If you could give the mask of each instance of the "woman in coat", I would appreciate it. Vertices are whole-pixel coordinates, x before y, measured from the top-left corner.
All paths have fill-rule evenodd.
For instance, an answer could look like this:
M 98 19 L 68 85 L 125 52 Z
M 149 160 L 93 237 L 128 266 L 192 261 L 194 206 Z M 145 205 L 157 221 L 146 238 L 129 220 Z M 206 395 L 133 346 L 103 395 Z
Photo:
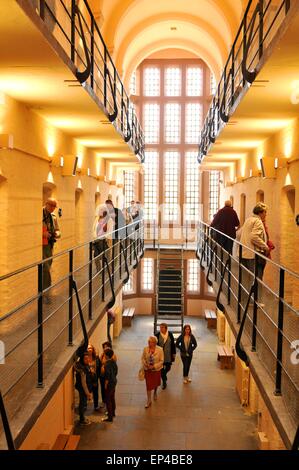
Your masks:
M 164 356 L 163 349 L 157 345 L 158 339 L 154 336 L 150 336 L 148 340 L 148 347 L 145 347 L 142 356 L 142 365 L 144 369 L 147 393 L 147 403 L 144 408 L 149 408 L 151 405 L 151 391 L 154 390 L 154 400 L 158 399 L 157 398 L 157 389 L 161 382 L 161 369 L 163 368 Z
M 185 385 L 192 380 L 189 377 L 189 372 L 192 360 L 193 355 L 193 351 L 196 349 L 197 345 L 196 339 L 192 333 L 190 325 L 185 325 L 183 329 L 183 333 L 177 338 L 176 342 L 176 346 L 180 351 L 181 358 L 183 365 L 183 381 Z

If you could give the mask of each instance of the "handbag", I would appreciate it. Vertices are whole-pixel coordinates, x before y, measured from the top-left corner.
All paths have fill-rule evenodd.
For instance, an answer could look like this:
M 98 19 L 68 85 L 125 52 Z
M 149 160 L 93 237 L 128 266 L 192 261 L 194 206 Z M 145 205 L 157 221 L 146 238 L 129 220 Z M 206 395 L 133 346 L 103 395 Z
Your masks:
M 145 374 L 144 369 L 142 366 L 139 370 L 138 374 L 138 378 L 141 382 L 142 381 L 145 379 Z

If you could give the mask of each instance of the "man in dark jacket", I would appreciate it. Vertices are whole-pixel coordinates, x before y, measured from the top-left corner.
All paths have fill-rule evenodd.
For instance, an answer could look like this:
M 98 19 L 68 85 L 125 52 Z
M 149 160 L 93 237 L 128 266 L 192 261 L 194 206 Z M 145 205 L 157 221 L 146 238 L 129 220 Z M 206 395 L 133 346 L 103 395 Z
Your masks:
M 164 352 L 164 359 L 163 368 L 161 371 L 161 376 L 163 384 L 162 385 L 162 389 L 165 389 L 167 386 L 167 373 L 170 371 L 172 363 L 175 361 L 176 351 L 175 343 L 174 338 L 172 333 L 168 331 L 168 326 L 165 322 L 160 325 L 160 332 L 156 334 L 158 341 L 158 346 L 162 347 Z
M 233 208 L 230 200 L 227 200 L 224 207 L 218 211 L 214 217 L 212 222 L 210 226 L 215 229 L 221 231 L 224 235 L 213 231 L 212 235 L 216 242 L 218 242 L 224 249 L 230 253 L 232 253 L 233 241 L 225 236 L 226 235 L 234 239 L 236 238 L 236 230 L 240 227 L 240 222 L 237 214 Z
M 92 376 L 89 365 L 88 358 L 88 353 L 86 350 L 81 356 L 75 363 L 74 368 L 76 375 L 76 380 L 75 387 L 79 393 L 79 405 L 80 425 L 86 425 L 91 424 L 89 420 L 85 418 L 84 413 L 87 406 L 87 400 L 91 400 L 92 396 L 93 383 L 92 382 Z
M 115 415 L 116 404 L 115 403 L 115 391 L 117 380 L 118 367 L 115 360 L 113 359 L 114 353 L 112 349 L 106 349 L 104 352 L 106 360 L 105 365 L 105 371 L 104 375 L 105 385 L 105 401 L 107 409 L 108 416 L 101 421 L 108 422 L 112 422 Z

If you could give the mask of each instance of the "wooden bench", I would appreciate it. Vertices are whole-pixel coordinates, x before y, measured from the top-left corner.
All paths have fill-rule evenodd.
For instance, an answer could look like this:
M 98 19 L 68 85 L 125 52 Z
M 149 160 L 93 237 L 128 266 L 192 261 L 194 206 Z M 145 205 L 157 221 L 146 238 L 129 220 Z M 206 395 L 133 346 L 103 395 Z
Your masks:
M 207 309 L 205 311 L 205 317 L 207 321 L 207 327 L 210 328 L 217 328 L 217 316 L 215 312 L 215 311 Z
M 217 360 L 220 361 L 220 368 L 223 369 L 233 369 L 234 367 L 234 354 L 231 348 L 226 346 L 217 346 L 218 354 Z
M 80 435 L 68 434 L 59 434 L 51 450 L 76 450 L 78 446 L 80 439 Z M 42 443 L 38 445 L 37 450 L 50 450 L 50 445 L 46 443 Z
M 122 315 L 122 326 L 131 326 L 133 317 L 134 317 L 135 312 L 135 308 L 128 308 L 126 309 L 125 309 Z

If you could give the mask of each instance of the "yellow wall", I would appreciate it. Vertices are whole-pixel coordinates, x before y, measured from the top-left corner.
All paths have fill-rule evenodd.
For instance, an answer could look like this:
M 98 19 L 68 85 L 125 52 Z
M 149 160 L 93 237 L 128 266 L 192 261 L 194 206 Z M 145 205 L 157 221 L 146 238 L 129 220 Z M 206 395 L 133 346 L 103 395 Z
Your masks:
M 54 395 L 32 428 L 30 432 L 20 447 L 20 450 L 35 450 L 40 444 L 44 443 L 48 444 L 50 448 L 54 445 L 58 434 L 67 433 L 68 435 L 71 431 L 73 426 L 74 393 L 73 378 L 73 372 L 70 370 Z

